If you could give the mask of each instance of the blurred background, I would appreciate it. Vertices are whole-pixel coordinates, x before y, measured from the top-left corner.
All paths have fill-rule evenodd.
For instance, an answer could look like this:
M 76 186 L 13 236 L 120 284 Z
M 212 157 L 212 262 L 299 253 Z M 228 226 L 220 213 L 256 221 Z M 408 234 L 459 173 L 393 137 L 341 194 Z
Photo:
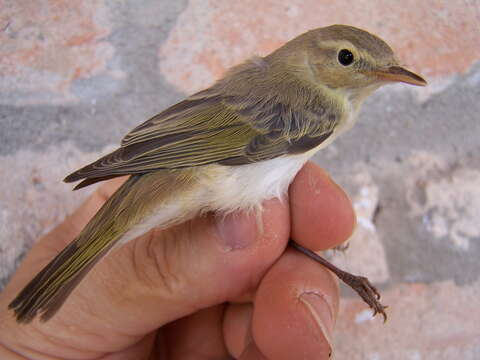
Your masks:
M 476 0 L 360 0 L 356 1 L 284 0 L 176 0 L 74 0 L 0 0 L 0 240 L 0 288 L 5 284 L 19 261 L 37 238 L 57 224 L 85 198 L 92 189 L 71 193 L 72 186 L 62 183 L 63 176 L 112 149 L 129 129 L 185 96 L 212 84 L 227 68 L 255 54 L 264 55 L 305 30 L 340 23 L 362 27 L 384 38 L 396 51 L 403 63 L 429 80 L 428 88 L 393 85 L 381 89 L 365 104 L 356 127 L 314 158 L 324 167 L 350 194 L 358 215 L 358 226 L 346 252 L 331 254 L 337 264 L 371 278 L 382 290 L 384 303 L 390 305 L 388 323 L 373 319 L 363 303 L 349 291 L 345 291 L 336 333 L 336 359 L 480 359 L 480 1 Z

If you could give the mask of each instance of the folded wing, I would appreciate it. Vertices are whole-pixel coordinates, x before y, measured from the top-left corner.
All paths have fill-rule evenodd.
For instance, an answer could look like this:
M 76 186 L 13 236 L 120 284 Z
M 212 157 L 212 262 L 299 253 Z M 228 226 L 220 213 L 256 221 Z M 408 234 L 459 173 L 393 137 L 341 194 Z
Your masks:
M 304 151 L 316 146 L 332 134 L 335 122 L 322 111 L 313 112 L 305 109 L 293 110 L 291 106 L 276 102 L 274 98 L 263 98 L 257 101 L 233 96 L 223 96 L 203 91 L 169 108 L 132 130 L 122 141 L 120 148 L 71 174 L 65 178 L 66 183 L 84 179 L 76 189 L 104 180 L 123 175 L 140 174 L 163 169 L 175 169 L 217 163 L 228 165 L 239 165 L 273 158 L 292 152 Z

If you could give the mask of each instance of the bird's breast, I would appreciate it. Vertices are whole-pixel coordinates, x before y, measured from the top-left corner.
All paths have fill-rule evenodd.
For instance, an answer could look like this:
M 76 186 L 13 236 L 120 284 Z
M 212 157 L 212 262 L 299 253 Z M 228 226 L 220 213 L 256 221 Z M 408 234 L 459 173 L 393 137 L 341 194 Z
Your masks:
M 273 159 L 245 165 L 233 166 L 209 165 L 202 170 L 203 174 L 199 174 L 199 182 L 198 186 L 202 189 L 203 202 L 205 202 L 209 210 L 225 212 L 229 212 L 237 210 L 252 210 L 261 206 L 262 201 L 276 197 L 281 198 L 286 192 L 289 185 L 293 180 L 295 176 L 308 159 L 314 153 L 312 151 L 298 155 L 286 155 Z

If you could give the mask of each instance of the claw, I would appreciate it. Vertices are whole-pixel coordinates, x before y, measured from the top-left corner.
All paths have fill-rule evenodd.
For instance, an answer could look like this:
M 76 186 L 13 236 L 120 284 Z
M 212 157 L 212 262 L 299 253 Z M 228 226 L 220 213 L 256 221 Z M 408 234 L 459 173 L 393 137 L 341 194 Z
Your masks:
M 295 248 L 326 267 L 331 271 L 341 280 L 355 291 L 373 311 L 373 315 L 382 314 L 385 323 L 387 320 L 387 315 L 385 311 L 388 307 L 383 305 L 379 302 L 381 296 L 379 292 L 370 282 L 366 277 L 358 276 L 348 273 L 338 268 L 317 254 L 299 245 L 292 240 L 290 243 Z

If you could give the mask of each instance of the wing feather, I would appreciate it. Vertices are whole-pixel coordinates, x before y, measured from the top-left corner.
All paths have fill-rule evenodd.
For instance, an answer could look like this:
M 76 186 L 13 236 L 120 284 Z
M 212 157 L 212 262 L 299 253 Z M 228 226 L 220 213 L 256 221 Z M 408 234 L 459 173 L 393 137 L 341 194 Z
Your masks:
M 172 169 L 217 163 L 225 165 L 240 165 L 270 159 L 284 154 L 305 151 L 318 145 L 332 134 L 336 123 L 335 118 L 330 115 L 321 107 L 307 105 L 298 109 L 292 106 L 278 101 L 276 97 L 255 98 L 242 96 L 222 96 L 204 91 L 169 108 L 138 126 L 125 136 L 119 149 L 82 168 L 66 177 L 65 181 L 70 182 L 85 179 L 78 187 L 82 187 L 101 180 L 129 174 L 140 174 L 163 169 Z

